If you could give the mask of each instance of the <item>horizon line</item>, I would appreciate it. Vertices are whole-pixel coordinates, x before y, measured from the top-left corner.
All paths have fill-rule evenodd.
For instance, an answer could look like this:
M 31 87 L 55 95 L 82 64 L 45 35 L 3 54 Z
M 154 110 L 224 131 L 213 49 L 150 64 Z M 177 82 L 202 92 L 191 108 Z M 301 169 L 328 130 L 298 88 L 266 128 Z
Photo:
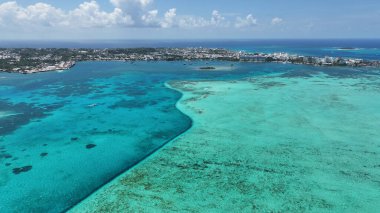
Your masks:
M 92 39 L 94 38 L 86 39 L 82 38 L 74 39 L 0 39 L 0 42 L 6 42 L 11 41 L 9 42 L 24 41 L 36 41 L 41 42 L 60 41 L 64 42 L 83 41 L 244 41 L 267 40 L 380 40 L 380 38 L 343 38 L 333 37 L 331 38 L 192 38 L 194 39 L 188 38 L 161 38 L 155 39 L 149 38 L 145 39 L 131 38 L 122 39 L 124 38 L 101 39 Z

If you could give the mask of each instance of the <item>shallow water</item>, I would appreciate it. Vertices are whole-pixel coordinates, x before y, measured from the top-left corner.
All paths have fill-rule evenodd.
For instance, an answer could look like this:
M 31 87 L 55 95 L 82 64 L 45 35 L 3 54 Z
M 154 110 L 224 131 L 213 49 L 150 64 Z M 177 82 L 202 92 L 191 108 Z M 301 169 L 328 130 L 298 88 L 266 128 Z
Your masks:
M 194 122 L 191 129 L 138 165 L 92 195 L 74 208 L 71 212 L 182 212 L 376 212 L 380 207 L 379 201 L 380 197 L 380 133 L 378 129 L 380 122 L 380 78 L 370 75 L 352 78 L 339 78 L 321 73 L 305 77 L 287 74 L 255 76 L 241 81 L 171 81 L 171 86 L 183 92 L 184 96 L 178 105 L 179 109 L 193 118 Z
M 370 76 L 378 77 L 379 71 L 374 69 L 334 68 L 276 64 L 231 63 L 225 62 L 138 62 L 134 63 L 112 62 L 82 62 L 69 71 L 24 75 L 1 73 L 0 79 L 0 205 L 2 212 L 59 212 L 71 207 L 119 174 L 123 172 L 163 145 L 168 141 L 185 131 L 191 126 L 191 120 L 174 107 L 181 94 L 165 87 L 163 83 L 173 80 L 226 80 L 231 81 L 259 76 L 281 75 L 284 79 L 297 77 L 306 78 L 320 73 L 338 79 L 355 79 Z M 224 71 L 201 71 L 197 68 L 206 65 L 222 67 Z M 262 85 L 268 87 L 273 85 Z

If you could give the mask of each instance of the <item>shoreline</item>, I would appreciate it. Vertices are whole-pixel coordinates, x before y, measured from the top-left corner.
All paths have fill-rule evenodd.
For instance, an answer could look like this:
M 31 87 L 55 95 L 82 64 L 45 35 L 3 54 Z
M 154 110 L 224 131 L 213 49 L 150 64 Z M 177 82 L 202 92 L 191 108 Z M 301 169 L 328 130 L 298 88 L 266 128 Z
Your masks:
M 121 61 L 133 63 L 140 61 L 212 61 L 238 62 L 299 64 L 315 66 L 352 67 L 380 67 L 380 60 L 367 60 L 363 58 L 354 58 L 334 56 L 313 56 L 294 54 L 283 52 L 264 53 L 260 52 L 247 52 L 221 48 L 130 48 L 108 49 L 13 49 L 11 48 L 5 49 L 0 49 L 0 58 L 4 58 L 0 60 L 0 72 L 22 73 L 27 74 L 41 72 L 53 71 L 65 69 L 69 69 L 78 62 L 85 61 Z M 200 69 L 213 69 L 213 66 L 204 66 Z
M 317 67 L 340 67 L 345 68 L 343 67 L 354 68 L 375 68 L 380 67 L 380 62 L 374 62 L 379 64 L 372 65 L 343 65 L 321 64 L 300 63 L 296 63 L 287 61 L 272 61 L 268 62 L 262 61 L 257 61 L 241 60 L 237 61 L 223 60 L 190 60 L 192 62 L 204 61 L 205 62 L 228 62 L 251 63 L 260 64 L 267 63 L 284 64 L 299 65 L 303 65 Z M 28 70 L 16 71 L 18 72 L 12 71 L 0 70 L 0 73 L 23 74 L 34 74 L 48 72 L 57 72 L 61 71 L 70 70 L 80 62 L 119 62 L 123 63 L 128 62 L 132 63 L 139 62 L 174 62 L 169 60 L 140 60 L 129 61 L 121 60 L 87 60 L 85 61 L 74 61 L 72 65 L 66 68 L 46 68 L 39 70 Z M 212 66 L 208 67 L 198 67 L 197 69 L 201 71 L 225 71 L 215 67 Z M 179 61 L 189 61 L 189 60 L 176 60 Z

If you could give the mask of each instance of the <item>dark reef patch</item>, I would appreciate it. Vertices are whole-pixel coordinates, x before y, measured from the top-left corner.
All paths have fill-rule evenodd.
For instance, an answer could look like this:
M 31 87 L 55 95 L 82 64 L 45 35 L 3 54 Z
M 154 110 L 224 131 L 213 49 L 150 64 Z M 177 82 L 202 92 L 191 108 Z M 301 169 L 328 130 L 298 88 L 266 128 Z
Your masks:
M 68 97 L 71 96 L 78 96 L 85 95 L 89 94 L 94 91 L 94 87 L 93 89 L 90 84 L 86 82 L 82 83 L 66 84 L 64 86 L 60 85 L 57 84 L 55 88 L 51 88 L 41 93 L 41 95 L 48 96 L 56 96 L 62 98 Z
M 12 155 L 8 154 L 4 154 L 0 156 L 3 158 L 8 159 L 14 157 Z
M 174 131 L 170 130 L 166 130 L 168 131 L 160 131 L 154 132 L 152 133 L 152 137 L 155 139 L 169 139 L 175 135 Z
M 94 130 L 89 130 L 88 133 L 92 135 L 102 135 L 117 134 L 122 134 L 126 132 L 122 130 L 110 129 L 102 131 L 101 131 L 96 128 L 92 129 Z
M 363 75 L 368 75 L 377 76 L 380 74 L 376 72 L 376 70 L 368 68 L 359 68 L 355 69 L 351 67 L 349 68 L 338 68 L 334 67 L 334 68 L 327 69 L 323 69 L 323 71 L 322 72 L 330 76 L 330 77 L 341 78 L 363 78 Z
M 260 83 L 259 85 L 261 89 L 266 89 L 274 87 L 279 87 L 286 86 L 286 84 L 279 82 L 262 82 L 264 83 Z
M 32 168 L 32 166 L 28 165 L 30 166 L 27 166 L 16 168 L 13 169 L 13 173 L 17 175 L 21 173 L 27 172 L 31 170 Z
M 118 88 L 117 91 L 123 91 L 124 94 L 132 97 L 139 96 L 143 96 L 147 94 L 148 93 L 144 90 L 139 88 L 132 88 L 128 87 L 126 88 Z
M 73 137 L 72 136 L 71 141 L 78 141 L 80 139 L 77 137 Z
M 290 78 L 302 77 L 307 78 L 313 77 L 313 75 L 317 75 L 321 73 L 319 71 L 307 70 L 292 70 L 290 71 L 285 73 L 281 75 L 281 77 Z
M 94 144 L 87 144 L 86 147 L 86 149 L 91 149 L 96 147 L 96 145 Z
M 324 74 L 330 77 L 337 78 L 362 78 L 364 74 L 365 75 L 378 76 L 380 73 L 378 73 L 375 69 L 371 68 L 365 68 L 357 67 L 359 68 L 345 67 L 322 67 L 324 68 L 309 66 L 308 69 L 289 70 L 281 75 L 280 76 L 280 77 L 289 78 L 300 78 L 298 77 L 309 78 L 315 76 L 315 75 Z
M 136 100 L 123 100 L 119 101 L 114 104 L 108 107 L 111 109 L 124 108 L 134 109 L 139 108 L 144 108 L 147 106 L 157 105 L 157 101 L 152 101 L 140 100 L 134 99 Z
M 5 135 L 11 133 L 17 129 L 21 126 L 27 124 L 34 119 L 43 118 L 49 115 L 50 112 L 64 106 L 64 103 L 54 103 L 47 105 L 42 106 L 44 107 L 36 106 L 34 104 L 22 103 L 24 102 L 15 104 L 2 100 L 0 100 L 0 111 L 8 111 L 12 112 L 12 115 L 7 116 L 0 119 L 0 135 Z
M 45 157 L 49 154 L 45 152 L 44 152 L 40 154 L 41 157 Z
M 41 109 L 42 107 L 43 109 L 48 111 L 52 111 L 56 109 L 60 108 L 64 106 L 64 103 L 56 103 L 52 104 L 44 104 L 40 105 Z
M 44 85 L 47 85 L 52 82 L 50 81 L 44 81 L 40 79 L 39 80 L 27 81 L 21 82 L 23 81 L 17 82 L 11 82 L 14 83 L 10 85 L 14 86 L 15 84 L 17 85 L 17 89 L 21 91 L 28 91 L 40 89 L 44 87 Z M 25 76 L 26 78 L 28 77 L 26 76 Z
M 175 109 L 170 106 L 165 106 L 161 108 L 160 107 L 160 111 L 164 113 L 172 113 Z

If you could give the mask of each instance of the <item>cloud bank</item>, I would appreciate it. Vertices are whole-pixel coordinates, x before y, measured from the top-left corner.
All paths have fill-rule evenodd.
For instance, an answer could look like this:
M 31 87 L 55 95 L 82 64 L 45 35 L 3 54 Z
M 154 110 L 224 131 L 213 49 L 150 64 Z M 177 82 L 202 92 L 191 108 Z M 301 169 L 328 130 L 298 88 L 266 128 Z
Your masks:
M 45 3 L 37 3 L 26 6 L 21 6 L 15 1 L 11 1 L 0 4 L 0 28 L 11 27 L 58 27 L 81 28 L 96 28 L 119 27 L 144 28 L 188 28 L 217 27 L 221 28 L 232 27 L 240 28 L 249 27 L 253 27 L 257 24 L 257 20 L 250 14 L 244 18 L 238 17 L 231 21 L 226 19 L 223 14 L 216 10 L 211 11 L 209 17 L 204 17 L 189 15 L 178 15 L 176 7 L 160 13 L 154 6 L 154 0 L 110 0 L 110 4 L 114 7 L 112 11 L 104 11 L 96 0 L 91 1 L 85 1 L 72 10 L 64 10 Z M 277 22 L 281 21 L 273 19 L 272 23 Z
M 257 19 L 252 16 L 254 15 L 250 14 L 248 15 L 244 18 L 240 18 L 239 16 L 236 20 L 235 27 L 239 28 L 252 27 L 257 25 Z

